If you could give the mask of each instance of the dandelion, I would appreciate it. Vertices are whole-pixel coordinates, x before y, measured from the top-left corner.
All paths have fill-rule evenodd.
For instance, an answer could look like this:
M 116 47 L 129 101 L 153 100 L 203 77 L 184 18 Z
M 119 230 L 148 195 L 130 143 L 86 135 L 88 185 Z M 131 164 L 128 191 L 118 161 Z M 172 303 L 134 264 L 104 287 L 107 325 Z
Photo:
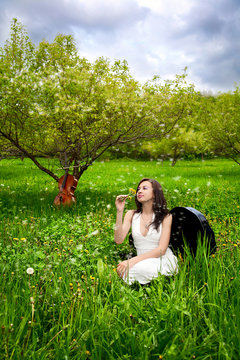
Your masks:
M 30 268 L 27 268 L 26 272 L 28 273 L 26 274 L 32 275 L 34 273 L 34 269 L 32 267 L 28 267 Z
M 131 188 L 129 188 L 129 193 L 127 197 L 127 200 L 131 200 L 136 194 L 136 193 L 135 189 Z
M 86 350 L 86 352 L 85 352 L 87 356 L 90 356 L 91 355 L 90 351 Z
M 181 179 L 181 176 L 177 176 L 171 179 L 175 180 L 173 181 L 177 181 Z
M 129 188 L 129 192 L 133 195 L 137 194 L 136 193 L 136 190 L 132 188 Z
M 97 235 L 99 231 L 97 230 L 93 231 L 93 232 L 89 234 L 89 236 L 93 236 Z
M 193 191 L 198 193 L 200 191 L 199 187 L 197 187 L 193 189 Z

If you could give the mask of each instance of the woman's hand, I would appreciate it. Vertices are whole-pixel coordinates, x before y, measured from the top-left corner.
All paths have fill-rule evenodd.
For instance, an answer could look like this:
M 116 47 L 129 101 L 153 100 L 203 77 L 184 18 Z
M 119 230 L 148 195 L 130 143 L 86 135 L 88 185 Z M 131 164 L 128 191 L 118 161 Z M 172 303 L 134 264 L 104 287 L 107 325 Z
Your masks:
M 119 211 L 123 211 L 125 206 L 126 199 L 128 198 L 128 195 L 118 195 L 116 199 L 115 204 L 118 212 Z
M 127 276 L 129 270 L 135 263 L 134 258 L 130 258 L 132 259 L 126 260 L 118 264 L 117 268 L 117 272 L 119 276 L 123 278 L 125 276 Z

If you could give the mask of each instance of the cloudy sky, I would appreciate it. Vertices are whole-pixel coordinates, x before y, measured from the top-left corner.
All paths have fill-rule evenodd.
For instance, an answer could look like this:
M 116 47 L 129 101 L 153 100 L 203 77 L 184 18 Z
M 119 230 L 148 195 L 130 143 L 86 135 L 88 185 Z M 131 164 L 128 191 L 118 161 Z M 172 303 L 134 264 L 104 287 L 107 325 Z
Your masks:
M 0 0 L 0 42 L 2 46 L 8 37 L 12 18 L 17 17 L 26 27 L 30 37 L 36 44 L 44 38 L 52 42 L 57 33 L 70 34 L 74 35 L 81 55 L 93 60 L 101 56 L 112 59 L 124 59 L 128 62 L 131 74 L 139 81 L 146 81 L 157 75 L 164 79 L 173 78 L 175 74 L 181 74 L 184 68 L 188 67 L 188 80 L 195 84 L 196 88 L 203 91 L 222 92 L 233 90 L 236 83 L 240 85 L 240 0 Z

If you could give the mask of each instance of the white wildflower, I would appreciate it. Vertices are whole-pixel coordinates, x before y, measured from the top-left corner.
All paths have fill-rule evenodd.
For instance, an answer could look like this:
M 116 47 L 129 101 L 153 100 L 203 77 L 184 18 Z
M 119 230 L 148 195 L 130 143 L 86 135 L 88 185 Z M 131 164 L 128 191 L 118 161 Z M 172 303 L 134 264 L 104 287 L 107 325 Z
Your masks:
M 181 176 L 177 176 L 171 179 L 175 180 L 173 181 L 177 181 L 181 179 Z
M 93 236 L 97 235 L 99 231 L 97 230 L 93 231 L 93 232 L 89 234 L 89 236 Z
M 28 268 L 27 268 L 26 272 L 27 270 L 27 274 L 32 275 L 34 273 L 34 269 L 30 267 Z

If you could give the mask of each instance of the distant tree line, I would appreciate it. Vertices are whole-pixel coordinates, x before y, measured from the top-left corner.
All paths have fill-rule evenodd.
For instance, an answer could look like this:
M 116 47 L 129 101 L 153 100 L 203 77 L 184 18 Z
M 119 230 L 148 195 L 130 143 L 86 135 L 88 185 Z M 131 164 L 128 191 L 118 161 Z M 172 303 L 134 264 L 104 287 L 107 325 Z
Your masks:
M 191 111 L 189 111 L 186 117 L 181 119 L 171 132 L 162 139 L 158 140 L 144 141 L 139 141 L 126 147 L 116 147 L 110 150 L 105 156 L 116 158 L 123 157 L 138 158 L 160 160 L 171 160 L 173 167 L 178 159 L 209 158 L 218 156 L 230 158 L 240 165 L 240 90 L 238 86 L 233 92 L 225 93 L 220 93 L 216 95 L 205 95 L 197 93 L 192 98 Z

